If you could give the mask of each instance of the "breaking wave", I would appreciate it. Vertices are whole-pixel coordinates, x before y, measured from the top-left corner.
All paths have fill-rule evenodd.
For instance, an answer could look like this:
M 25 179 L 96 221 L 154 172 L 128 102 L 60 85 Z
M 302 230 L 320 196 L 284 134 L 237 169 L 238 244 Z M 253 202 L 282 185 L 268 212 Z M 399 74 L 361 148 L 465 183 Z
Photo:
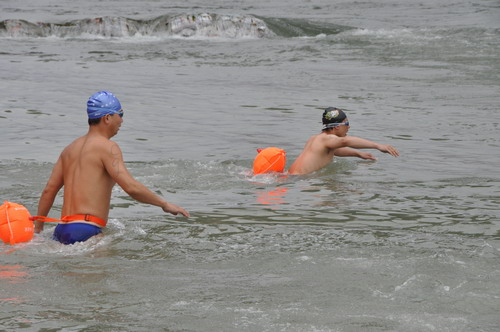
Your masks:
M 147 36 L 173 38 L 177 37 L 182 38 L 200 37 L 207 38 L 228 38 L 232 39 L 251 38 L 270 38 L 275 36 L 288 37 L 313 36 L 321 34 L 335 34 L 350 28 L 343 26 L 299 20 L 274 18 L 261 18 L 249 15 L 224 15 L 204 13 L 202 14 L 164 15 L 148 20 L 141 20 L 122 17 L 113 17 L 109 16 L 76 20 L 60 23 L 33 22 L 17 19 L 9 19 L 0 22 L 0 36 L 11 38 L 27 38 L 48 37 L 71 38 L 132 38 L 138 36 Z

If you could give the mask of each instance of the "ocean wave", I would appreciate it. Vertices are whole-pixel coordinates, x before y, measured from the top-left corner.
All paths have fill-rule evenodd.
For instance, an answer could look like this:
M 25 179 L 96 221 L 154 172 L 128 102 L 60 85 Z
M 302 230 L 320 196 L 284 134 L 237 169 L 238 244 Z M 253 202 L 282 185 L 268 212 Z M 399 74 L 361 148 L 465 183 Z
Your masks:
M 41 37 L 78 38 L 86 39 L 91 38 L 129 38 L 139 37 L 188 38 L 227 38 L 232 39 L 257 38 L 269 38 L 277 36 L 286 37 L 307 37 L 321 35 L 335 34 L 351 28 L 343 26 L 325 23 L 312 22 L 305 20 L 277 18 L 265 18 L 248 15 L 225 15 L 202 13 L 203 14 L 164 15 L 148 20 L 141 20 L 122 17 L 114 17 L 110 16 L 93 18 L 89 18 L 58 23 L 39 22 L 35 23 L 18 19 L 9 19 L 0 22 L 0 36 L 11 38 L 37 38 Z

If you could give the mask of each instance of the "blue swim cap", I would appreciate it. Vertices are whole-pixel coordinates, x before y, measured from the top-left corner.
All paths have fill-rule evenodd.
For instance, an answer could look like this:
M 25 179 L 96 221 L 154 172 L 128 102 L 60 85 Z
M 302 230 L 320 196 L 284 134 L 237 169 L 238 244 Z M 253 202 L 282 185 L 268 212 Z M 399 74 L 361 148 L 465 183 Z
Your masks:
M 113 114 L 117 113 L 122 109 L 121 105 L 119 101 L 112 93 L 105 91 L 101 91 L 92 95 L 87 102 L 87 111 L 89 119 L 95 119 L 100 118 L 108 114 Z

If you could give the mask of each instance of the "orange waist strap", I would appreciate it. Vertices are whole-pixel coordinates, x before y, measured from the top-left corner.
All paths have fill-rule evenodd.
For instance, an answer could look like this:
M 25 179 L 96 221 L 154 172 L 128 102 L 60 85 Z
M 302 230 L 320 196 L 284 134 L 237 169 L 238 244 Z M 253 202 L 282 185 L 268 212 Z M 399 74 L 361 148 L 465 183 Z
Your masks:
M 92 215 L 86 214 L 80 214 L 76 215 L 64 216 L 60 219 L 56 219 L 43 216 L 34 216 L 30 218 L 32 221 L 53 222 L 57 222 L 68 223 L 74 221 L 86 221 L 91 222 L 100 226 L 101 227 L 105 227 L 107 223 L 107 221 L 98 217 Z

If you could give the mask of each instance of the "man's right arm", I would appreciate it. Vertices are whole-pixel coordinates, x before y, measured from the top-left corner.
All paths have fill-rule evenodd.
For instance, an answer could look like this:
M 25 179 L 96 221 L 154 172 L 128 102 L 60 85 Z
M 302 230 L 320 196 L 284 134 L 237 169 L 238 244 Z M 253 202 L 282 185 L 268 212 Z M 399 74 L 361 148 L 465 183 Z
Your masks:
M 348 147 L 344 147 L 342 148 L 338 148 L 334 150 L 334 152 L 335 156 L 342 157 L 356 157 L 364 159 L 375 160 L 377 159 L 372 155 L 373 154 L 366 152 L 358 150 L 360 149 L 355 149 Z
M 60 156 L 53 169 L 50 177 L 41 195 L 38 206 L 37 215 L 40 216 L 47 216 L 52 206 L 54 201 L 57 194 L 64 184 L 63 174 L 62 160 Z M 44 222 L 40 221 L 35 221 L 35 232 L 39 233 L 43 230 L 44 226 Z

